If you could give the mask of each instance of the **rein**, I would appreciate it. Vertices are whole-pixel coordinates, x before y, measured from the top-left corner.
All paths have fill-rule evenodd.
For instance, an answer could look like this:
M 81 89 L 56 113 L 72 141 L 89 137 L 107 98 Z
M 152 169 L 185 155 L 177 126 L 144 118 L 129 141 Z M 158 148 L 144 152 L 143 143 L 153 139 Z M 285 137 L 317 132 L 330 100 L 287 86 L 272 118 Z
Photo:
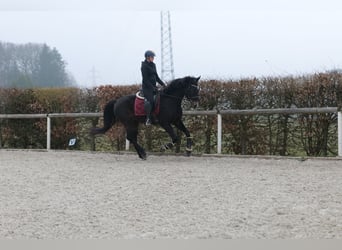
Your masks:
M 165 96 L 176 99 L 182 100 L 183 98 L 176 96 L 171 95 L 163 93 L 160 93 L 161 96 Z
M 165 96 L 176 99 L 182 100 L 184 97 L 180 97 L 167 94 L 163 93 L 164 92 L 159 92 L 159 94 Z M 199 89 L 200 88 L 196 85 L 192 84 L 187 88 L 190 89 L 192 87 L 197 88 L 195 89 Z M 187 97 L 185 98 L 191 100 L 196 98 L 199 96 L 195 96 L 191 98 L 187 98 Z

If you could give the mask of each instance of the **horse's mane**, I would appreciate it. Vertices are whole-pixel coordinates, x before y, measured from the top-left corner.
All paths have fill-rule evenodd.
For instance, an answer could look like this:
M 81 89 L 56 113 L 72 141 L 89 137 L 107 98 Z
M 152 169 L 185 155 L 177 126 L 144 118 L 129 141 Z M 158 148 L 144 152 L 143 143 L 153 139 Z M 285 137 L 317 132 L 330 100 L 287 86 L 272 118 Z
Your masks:
M 191 77 L 189 76 L 185 77 L 172 80 L 163 91 L 163 93 L 167 94 L 173 91 L 174 90 L 183 88 L 187 86 L 190 81 L 189 81 Z

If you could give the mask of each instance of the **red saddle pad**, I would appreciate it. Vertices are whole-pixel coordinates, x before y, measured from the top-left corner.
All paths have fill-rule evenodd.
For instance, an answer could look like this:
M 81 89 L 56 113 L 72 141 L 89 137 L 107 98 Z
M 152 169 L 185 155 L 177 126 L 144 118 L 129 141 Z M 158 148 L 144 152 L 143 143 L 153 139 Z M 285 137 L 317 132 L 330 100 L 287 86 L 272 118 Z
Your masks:
M 137 94 L 135 99 L 134 110 L 136 116 L 145 116 L 146 114 L 145 110 L 144 109 L 144 99 L 140 96 Z M 158 96 L 155 106 L 152 113 L 155 115 L 158 115 L 160 110 L 160 97 Z

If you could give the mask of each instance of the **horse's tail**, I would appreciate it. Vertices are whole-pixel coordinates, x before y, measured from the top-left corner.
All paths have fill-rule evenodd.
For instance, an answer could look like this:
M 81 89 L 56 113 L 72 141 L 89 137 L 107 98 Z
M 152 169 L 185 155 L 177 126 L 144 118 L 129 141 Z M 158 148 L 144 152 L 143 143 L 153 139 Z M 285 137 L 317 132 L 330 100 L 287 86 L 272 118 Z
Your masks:
M 116 102 L 116 100 L 113 100 L 109 102 L 105 106 L 103 114 L 104 122 L 103 120 L 104 126 L 101 128 L 92 128 L 90 132 L 90 133 L 94 135 L 97 134 L 103 134 L 109 130 L 115 122 L 116 121 L 114 113 L 114 106 Z

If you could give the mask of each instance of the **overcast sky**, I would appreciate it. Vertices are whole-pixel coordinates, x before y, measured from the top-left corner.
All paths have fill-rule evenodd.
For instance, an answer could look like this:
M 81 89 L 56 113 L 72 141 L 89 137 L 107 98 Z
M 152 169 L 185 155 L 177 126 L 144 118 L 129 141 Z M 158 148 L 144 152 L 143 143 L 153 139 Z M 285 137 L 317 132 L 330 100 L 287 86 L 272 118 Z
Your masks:
M 208 79 L 237 78 L 310 73 L 342 68 L 342 1 L 334 0 L 258 0 L 222 1 L 218 0 L 204 1 L 197 0 L 149 1 L 127 0 L 123 1 L 101 0 L 94 1 L 86 0 L 61 0 L 57 1 L 39 0 L 0 0 L 0 41 L 16 43 L 45 43 L 59 51 L 67 63 L 67 67 L 80 85 L 90 87 L 94 79 L 97 84 L 132 84 L 141 82 L 140 66 L 145 49 L 153 49 L 157 55 L 155 60 L 159 74 L 161 74 L 160 55 L 160 10 L 170 10 L 175 73 L 176 77 L 182 77 L 186 75 L 201 76 Z M 96 79 L 92 77 L 92 68 L 95 68 Z

